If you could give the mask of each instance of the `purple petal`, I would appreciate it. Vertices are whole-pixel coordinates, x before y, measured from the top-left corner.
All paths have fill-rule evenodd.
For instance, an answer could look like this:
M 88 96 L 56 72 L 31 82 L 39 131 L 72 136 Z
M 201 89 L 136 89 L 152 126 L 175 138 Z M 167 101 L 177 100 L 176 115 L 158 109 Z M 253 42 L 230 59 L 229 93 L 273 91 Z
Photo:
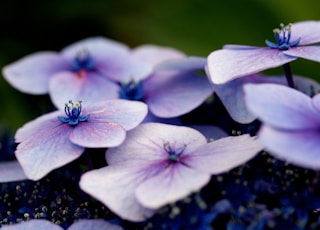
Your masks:
M 141 161 L 136 161 L 123 162 L 115 165 L 110 165 L 100 169 L 87 172 L 80 178 L 80 186 L 82 190 L 104 203 L 108 208 L 124 219 L 132 221 L 142 221 L 153 215 L 155 211 L 144 207 L 139 203 L 135 196 L 134 191 L 139 184 L 155 173 L 159 168 L 147 164 L 148 162 L 143 160 Z
M 112 224 L 106 221 L 97 219 L 81 219 L 72 224 L 68 229 L 69 230 L 120 230 L 124 229 L 122 227 L 118 225 Z
M 299 45 L 304 45 L 316 43 L 320 42 L 320 34 L 316 32 L 319 31 L 320 31 L 320 21 L 301 21 L 303 22 L 293 23 L 291 28 L 292 34 L 291 32 L 291 37 L 290 41 L 294 41 L 300 38 L 301 38 Z
M 265 48 L 257 48 L 255 49 L 224 49 L 212 52 L 208 57 L 208 70 L 210 74 L 211 81 L 216 84 L 221 84 L 243 76 L 253 74 L 271 68 L 277 67 L 292 61 L 296 59 L 296 57 L 287 56 L 280 51 L 275 49 Z
M 182 121 L 178 117 L 172 118 L 161 118 L 156 116 L 149 112 L 145 118 L 142 123 L 152 122 L 168 124 L 175 125 L 182 125 Z
M 26 131 L 24 134 L 24 126 L 19 130 L 21 137 L 25 137 L 25 133 L 33 133 L 28 137 L 23 139 L 21 143 L 18 145 L 15 153 L 18 160 L 28 178 L 32 180 L 36 180 L 40 179 L 46 175 L 51 171 L 64 165 L 74 160 L 80 156 L 84 150 L 82 147 L 72 144 L 69 139 L 69 135 L 73 128 L 67 124 L 60 124 L 55 127 L 49 122 L 47 126 L 44 122 L 41 129 L 38 128 L 37 120 L 29 122 L 26 126 Z M 30 127 L 34 124 L 37 131 L 36 133 L 30 131 Z
M 320 162 L 319 151 L 320 145 L 319 138 L 320 138 L 318 130 L 292 131 L 280 130 L 274 129 L 268 126 L 263 126 L 260 130 L 259 135 L 259 139 L 265 147 L 268 152 L 270 151 L 271 154 L 278 158 L 289 162 L 295 165 L 311 169 L 318 170 L 320 169 Z
M 70 68 L 68 62 L 64 59 L 56 52 L 40 52 L 33 54 L 29 55 L 15 62 L 8 65 L 3 68 L 3 75 L 6 80 L 14 87 L 22 92 L 33 94 L 44 94 L 48 93 L 48 89 L 49 81 L 52 75 L 60 71 L 66 70 Z
M 83 101 L 82 105 L 85 106 L 98 101 L 109 99 L 118 98 L 118 94 L 119 86 L 114 83 L 110 81 L 106 78 L 96 74 L 92 73 L 88 73 L 82 76 L 72 72 L 67 72 L 66 71 L 54 75 L 50 81 L 49 89 L 51 98 L 53 102 L 58 108 L 63 109 L 66 102 L 70 100 L 76 101 L 81 100 Z
M 170 60 L 165 61 L 157 65 L 155 68 L 156 71 L 165 71 L 163 70 L 169 71 L 167 70 L 176 71 L 188 71 L 204 69 L 205 65 L 207 64 L 207 60 L 206 58 L 198 57 L 184 57 L 186 58 L 182 58 Z
M 179 116 L 187 113 L 193 110 L 206 100 L 213 92 L 213 88 L 208 81 L 208 79 L 193 72 L 160 72 L 155 74 L 144 82 L 145 89 L 145 101 L 149 106 L 150 111 L 155 115 L 160 117 L 167 118 Z
M 238 49 L 238 50 L 247 49 L 257 49 L 258 47 L 247 45 L 230 44 L 229 44 L 227 44 L 223 46 L 223 49 L 229 49 L 233 50 Z
M 24 172 L 22 168 L 18 162 L 16 161 L 12 161 L 8 162 L 1 162 L 0 165 L 0 183 L 10 182 L 23 180 L 27 179 L 27 177 Z
M 92 148 L 114 147 L 120 145 L 124 141 L 126 134 L 125 129 L 120 125 L 116 123 L 111 123 L 107 122 L 101 123 L 96 122 L 88 120 L 89 121 L 79 123 L 73 130 L 70 135 L 71 142 L 80 146 Z
M 315 108 L 320 112 L 320 94 L 315 95 L 312 99 L 312 102 Z
M 294 47 L 289 49 L 285 51 L 282 51 L 286 54 L 295 57 L 303 58 L 309 60 L 320 62 L 320 46 L 297 46 L 299 47 Z
M 200 147 L 193 152 L 192 153 L 184 154 L 183 163 L 194 169 L 212 174 L 218 174 L 226 172 L 248 161 L 258 154 L 262 149 L 262 145 L 254 138 L 247 135 L 240 135 L 242 136 L 228 137 L 223 138 L 209 143 Z
M 1 229 L 6 230 L 36 230 L 34 229 L 41 230 L 64 230 L 60 226 L 55 224 L 50 221 L 42 219 L 33 219 L 25 222 L 21 222 L 17 224 L 7 225 L 3 225 L 1 228 Z
M 148 109 L 146 104 L 142 102 L 135 101 L 131 101 L 119 99 L 112 99 L 114 100 L 109 100 L 97 102 L 88 106 L 83 109 L 83 114 L 90 114 L 89 120 L 93 122 L 97 122 L 101 123 L 105 122 L 118 124 L 122 126 L 125 130 L 129 130 L 134 128 L 141 123 L 147 114 L 148 113 Z
M 113 164 L 128 160 L 137 159 L 141 159 L 151 161 L 160 161 L 168 158 L 168 153 L 164 149 L 164 144 L 168 142 L 171 147 L 182 148 L 185 144 L 187 146 L 184 152 L 190 152 L 202 145 L 207 143 L 206 138 L 196 130 L 186 127 L 162 124 L 158 123 L 145 123 L 128 132 L 126 140 L 118 147 L 107 150 L 106 156 L 108 164 L 112 165 Z
M 257 117 L 267 124 L 278 128 L 299 130 L 308 129 L 316 129 L 320 124 L 319 112 L 313 106 L 311 98 L 304 94 L 298 91 L 285 86 L 274 84 L 261 84 L 257 85 L 253 84 L 246 84 L 244 88 L 246 96 L 245 98 L 247 106 Z
M 198 171 L 179 163 L 175 163 L 165 168 L 160 172 L 154 176 L 141 183 L 137 188 L 135 192 L 137 198 L 142 205 L 149 208 L 153 209 L 157 209 L 165 205 L 179 200 L 185 197 L 190 194 L 199 190 L 210 181 L 210 174 Z

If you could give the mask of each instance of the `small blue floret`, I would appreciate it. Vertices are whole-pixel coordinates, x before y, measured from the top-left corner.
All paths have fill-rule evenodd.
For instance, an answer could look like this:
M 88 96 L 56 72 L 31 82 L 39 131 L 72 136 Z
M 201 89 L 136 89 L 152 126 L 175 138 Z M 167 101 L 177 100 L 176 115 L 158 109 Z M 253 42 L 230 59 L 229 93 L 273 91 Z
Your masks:
M 119 98 L 128 100 L 132 100 L 141 101 L 143 98 L 144 97 L 143 92 L 143 84 L 141 81 L 137 82 L 133 80 L 132 80 L 127 83 L 122 83 L 120 84 L 121 88 L 119 92 Z
M 75 57 L 72 63 L 72 70 L 76 72 L 83 70 L 89 71 L 94 69 L 94 60 L 90 54 L 85 50 L 79 52 Z
M 69 102 L 65 104 L 65 113 L 67 116 L 68 117 L 58 116 L 58 118 L 59 120 L 64 123 L 69 123 L 69 125 L 74 126 L 75 126 L 80 122 L 82 122 L 87 121 L 90 116 L 90 114 L 82 116 L 80 116 L 82 107 L 81 105 L 81 101 L 74 103 L 70 100 Z

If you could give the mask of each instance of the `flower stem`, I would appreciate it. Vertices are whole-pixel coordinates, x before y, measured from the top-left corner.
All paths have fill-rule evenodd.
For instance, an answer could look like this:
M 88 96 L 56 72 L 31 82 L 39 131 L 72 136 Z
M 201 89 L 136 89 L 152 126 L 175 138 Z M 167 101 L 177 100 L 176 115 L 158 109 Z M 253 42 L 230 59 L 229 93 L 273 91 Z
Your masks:
M 295 87 L 292 74 L 291 70 L 290 65 L 291 64 L 287 63 L 283 65 L 285 74 L 287 81 L 289 87 L 294 88 L 295 88 Z

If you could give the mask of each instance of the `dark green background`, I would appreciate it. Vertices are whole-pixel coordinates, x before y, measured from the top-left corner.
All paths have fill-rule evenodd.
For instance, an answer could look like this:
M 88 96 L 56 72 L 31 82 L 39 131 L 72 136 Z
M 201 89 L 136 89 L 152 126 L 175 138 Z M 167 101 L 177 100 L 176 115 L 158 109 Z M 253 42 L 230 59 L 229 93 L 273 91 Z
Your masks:
M 273 39 L 272 29 L 278 26 L 280 22 L 286 23 L 307 20 L 320 20 L 320 13 L 318 0 L 306 0 L 302 1 L 288 0 L 225 0 L 221 1 L 209 0 L 170 0 L 154 1 L 140 0 L 136 1 L 124 0 L 100 0 L 80 1 L 74 0 L 36 1 L 2 0 L 0 10 L 0 26 L 1 30 L 0 43 L 0 65 L 3 66 L 33 52 L 44 50 L 58 50 L 78 40 L 92 36 L 103 36 L 123 42 L 132 47 L 142 44 L 149 43 L 178 48 L 189 55 L 197 55 L 206 56 L 212 51 L 220 48 L 226 43 L 255 45 L 264 46 L 264 39 Z M 46 105 L 48 97 L 32 96 L 18 92 L 14 89 L 1 78 L 0 85 L 1 108 L 0 113 L 0 123 L 5 124 L 14 132 L 21 125 L 45 112 L 50 106 Z M 303 60 L 299 60 L 292 63 L 293 73 L 320 79 L 320 63 L 314 63 Z

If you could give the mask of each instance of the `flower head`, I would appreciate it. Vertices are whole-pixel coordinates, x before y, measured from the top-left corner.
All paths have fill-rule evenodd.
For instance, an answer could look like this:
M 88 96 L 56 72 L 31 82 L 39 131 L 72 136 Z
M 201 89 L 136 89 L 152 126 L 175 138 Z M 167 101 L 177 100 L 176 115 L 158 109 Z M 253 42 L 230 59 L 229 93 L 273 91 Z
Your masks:
M 308 45 L 318 43 L 320 42 L 320 34 L 315 31 L 320 31 L 320 21 L 305 21 L 286 25 L 281 24 L 279 29 L 274 29 L 275 43 L 266 40 L 267 47 L 260 47 L 236 45 L 226 45 L 223 49 L 212 52 L 208 57 L 208 69 L 210 73 L 210 80 L 216 84 L 221 84 L 237 78 L 251 74 L 257 73 L 264 70 L 280 66 L 295 60 L 298 58 L 302 58 L 314 61 L 320 62 L 320 46 L 306 46 Z
M 177 201 L 198 190 L 208 183 L 212 174 L 218 174 L 229 170 L 249 160 L 261 150 L 259 143 L 248 135 L 224 138 L 208 143 L 205 137 L 196 130 L 186 127 L 182 127 L 157 123 L 145 123 L 130 131 L 124 143 L 118 147 L 107 150 L 106 157 L 108 163 L 107 167 L 85 173 L 80 180 L 80 185 L 83 190 L 101 201 L 122 218 L 134 221 L 141 221 L 153 215 L 157 209 L 169 203 Z
M 82 109 L 81 102 L 75 103 L 71 101 L 66 105 L 65 112 L 67 117 L 63 116 L 63 112 L 59 111 L 53 112 L 42 116 L 26 124 L 16 132 L 15 139 L 19 144 L 15 153 L 17 158 L 29 179 L 38 180 L 54 169 L 60 167 L 77 158 L 83 153 L 85 147 L 93 148 L 112 147 L 119 145 L 124 141 L 126 135 L 126 131 L 135 127 L 143 120 L 147 113 L 147 107 L 144 103 L 115 99 L 114 100 L 102 101 L 86 106 L 82 113 L 86 115 L 81 115 Z

